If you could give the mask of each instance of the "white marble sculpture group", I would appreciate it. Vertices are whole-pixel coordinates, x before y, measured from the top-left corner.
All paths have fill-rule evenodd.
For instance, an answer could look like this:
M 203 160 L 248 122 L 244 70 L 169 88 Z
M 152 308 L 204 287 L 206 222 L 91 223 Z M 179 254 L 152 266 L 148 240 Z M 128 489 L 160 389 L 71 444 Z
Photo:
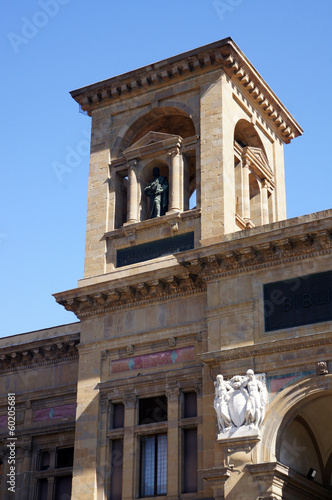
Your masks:
M 264 419 L 265 413 L 265 406 L 267 402 L 267 394 L 265 382 L 265 374 L 255 375 L 253 370 L 248 369 L 245 376 L 237 375 L 233 376 L 230 380 L 224 380 L 222 375 L 217 375 L 215 384 L 215 391 L 214 406 L 217 417 L 219 434 L 218 439 L 232 436 L 238 430 L 237 434 L 246 435 L 259 435 L 259 429 Z

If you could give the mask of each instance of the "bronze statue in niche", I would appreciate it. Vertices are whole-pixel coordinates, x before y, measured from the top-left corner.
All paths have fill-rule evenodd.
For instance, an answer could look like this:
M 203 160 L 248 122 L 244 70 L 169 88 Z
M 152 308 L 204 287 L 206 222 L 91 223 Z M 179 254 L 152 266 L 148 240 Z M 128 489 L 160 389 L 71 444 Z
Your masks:
M 147 187 L 145 187 L 144 192 L 150 199 L 150 218 L 154 218 L 165 215 L 168 209 L 168 191 L 169 187 L 167 177 L 160 175 L 160 171 L 158 167 L 153 168 L 153 179 Z

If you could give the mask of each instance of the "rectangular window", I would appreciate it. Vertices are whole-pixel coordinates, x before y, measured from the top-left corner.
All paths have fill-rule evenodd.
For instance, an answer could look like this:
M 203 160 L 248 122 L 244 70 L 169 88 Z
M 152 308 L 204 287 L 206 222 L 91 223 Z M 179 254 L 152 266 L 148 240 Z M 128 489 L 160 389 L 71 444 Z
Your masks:
M 197 393 L 195 392 L 187 392 L 183 394 L 183 417 L 185 418 L 196 417 L 197 415 Z
M 49 469 L 50 465 L 50 452 L 48 451 L 42 451 L 40 457 L 40 463 L 39 470 L 41 470 L 41 471 Z
M 38 500 L 47 500 L 48 492 L 48 482 L 46 478 L 42 479 L 39 479 L 38 482 Z
M 123 428 L 124 426 L 124 404 L 122 403 L 116 403 L 112 405 L 112 413 L 111 417 L 112 421 L 111 424 L 111 428 L 114 429 Z
M 189 493 L 197 491 L 197 428 L 191 428 L 189 429 L 184 429 L 183 432 L 183 493 Z
M 141 481 L 140 494 L 141 497 L 161 495 L 165 495 L 167 492 L 167 434 L 160 434 L 159 435 L 147 436 L 141 438 L 141 472 L 140 477 Z
M 147 398 L 143 398 L 139 400 L 139 425 L 144 425 L 152 423 L 162 422 L 167 421 L 167 396 L 157 396 L 159 397 Z
M 73 446 L 69 448 L 58 448 L 57 453 L 56 468 L 74 467 L 73 466 L 74 450 Z
M 111 493 L 110 498 L 113 500 L 122 500 L 122 484 L 123 462 L 123 439 L 115 439 L 111 441 L 111 480 L 110 491 Z
M 70 499 L 71 497 L 72 481 L 72 477 L 70 476 L 60 476 L 62 477 L 57 477 L 55 480 L 55 499 Z

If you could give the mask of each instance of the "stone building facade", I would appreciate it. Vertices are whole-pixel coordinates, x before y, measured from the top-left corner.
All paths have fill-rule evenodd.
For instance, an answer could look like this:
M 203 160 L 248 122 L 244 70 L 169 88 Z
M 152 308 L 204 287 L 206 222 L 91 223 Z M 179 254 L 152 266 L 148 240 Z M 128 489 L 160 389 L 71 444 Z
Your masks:
M 332 499 L 332 329 L 332 210 L 286 220 L 283 147 L 303 131 L 235 43 L 229 38 L 72 92 L 73 97 L 92 118 L 91 146 L 84 276 L 75 289 L 55 294 L 57 302 L 75 314 L 81 322 L 0 340 L 0 419 L 1 489 L 3 498 L 9 498 L 10 450 L 8 443 L 8 394 L 15 394 L 16 416 L 16 494 L 18 499 L 45 500 L 70 498 L 84 500 L 151 498 L 191 500 Z M 156 198 L 145 193 L 156 172 L 167 181 L 165 211 L 151 219 L 151 204 Z

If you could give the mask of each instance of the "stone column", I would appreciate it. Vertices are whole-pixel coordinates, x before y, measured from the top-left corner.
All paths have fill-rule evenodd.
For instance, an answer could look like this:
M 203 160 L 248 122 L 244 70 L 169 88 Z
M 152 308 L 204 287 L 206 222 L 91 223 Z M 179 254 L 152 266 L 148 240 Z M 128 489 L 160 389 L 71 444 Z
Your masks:
M 133 223 L 138 222 L 138 193 L 137 170 L 137 160 L 132 160 L 128 162 L 128 180 L 129 188 L 127 204 L 127 223 Z
M 167 413 L 168 421 L 167 452 L 167 499 L 179 499 L 180 490 L 180 481 L 179 468 L 180 464 L 179 455 L 180 451 L 179 428 L 178 424 L 179 422 L 179 401 L 180 391 L 178 387 L 169 387 L 167 391 L 168 405 Z
M 182 158 L 179 147 L 177 147 L 167 152 L 170 159 L 170 177 L 169 198 L 169 202 L 168 213 L 178 212 L 183 210 L 183 163 Z
M 250 168 L 249 170 L 249 165 L 245 160 L 243 163 L 243 173 L 242 180 L 243 178 L 242 199 L 242 203 L 243 211 L 242 216 L 245 221 L 249 221 L 250 219 L 250 197 L 249 178 Z
M 269 213 L 268 198 L 268 194 L 270 186 L 270 183 L 265 179 L 264 179 L 261 184 L 261 188 L 262 212 L 262 224 L 268 224 L 269 222 Z
M 131 500 L 136 497 L 134 482 L 135 456 L 135 438 L 134 429 L 136 422 L 135 414 L 136 402 L 136 395 L 129 395 L 124 398 L 125 411 L 124 422 L 123 454 L 123 472 L 122 495 L 122 500 Z

